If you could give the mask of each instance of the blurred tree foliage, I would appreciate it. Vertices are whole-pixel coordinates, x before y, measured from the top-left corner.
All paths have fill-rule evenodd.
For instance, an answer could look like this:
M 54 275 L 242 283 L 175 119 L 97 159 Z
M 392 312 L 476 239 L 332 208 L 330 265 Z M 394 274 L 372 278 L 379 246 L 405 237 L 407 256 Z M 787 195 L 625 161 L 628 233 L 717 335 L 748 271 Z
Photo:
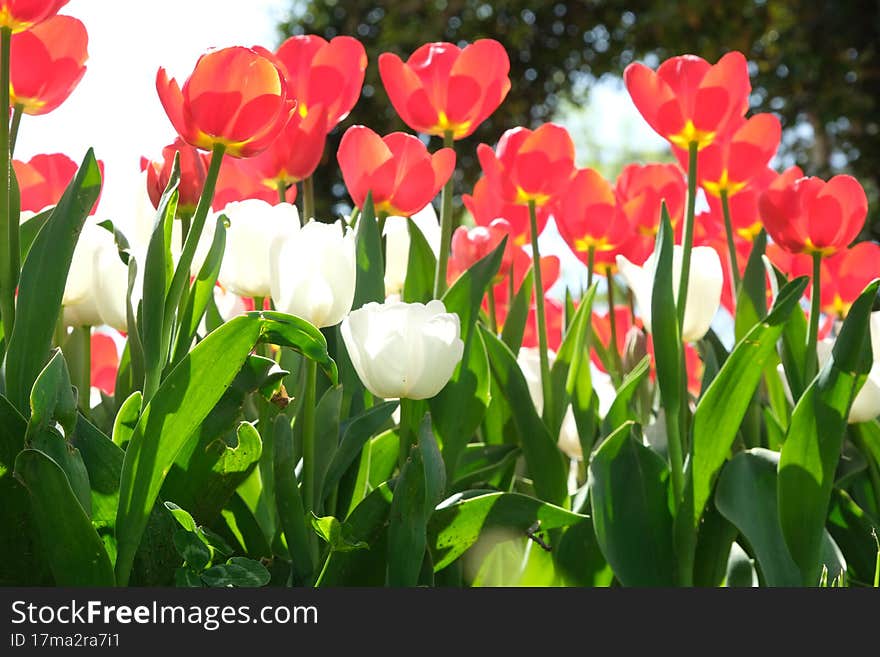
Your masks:
M 551 119 L 561 103 L 577 106 L 587 103 L 591 85 L 604 75 L 619 76 L 627 64 L 638 59 L 653 67 L 669 56 L 689 52 L 713 62 L 730 49 L 742 50 L 750 61 L 753 90 L 751 112 L 768 111 L 778 113 L 785 129 L 781 155 L 782 165 L 799 164 L 808 175 L 828 176 L 845 171 L 857 176 L 869 194 L 872 237 L 880 239 L 880 183 L 880 3 L 875 0 L 751 0 L 740 2 L 590 0 L 575 2 L 448 0 L 394 0 L 385 3 L 366 0 L 295 0 L 287 21 L 279 26 L 281 39 L 293 34 L 316 33 L 328 38 L 342 34 L 356 36 L 364 44 L 370 61 L 362 97 L 351 116 L 329 137 L 326 159 L 316 174 L 318 189 L 331 187 L 334 205 L 321 208 L 325 213 L 337 212 L 349 202 L 335 164 L 335 151 L 345 127 L 362 122 L 380 133 L 407 129 L 394 112 L 380 83 L 376 61 L 381 52 L 394 51 L 404 58 L 427 41 L 469 42 L 486 36 L 501 41 L 511 57 L 512 90 L 499 110 L 470 138 L 458 143 L 459 167 L 456 191 L 468 191 L 480 173 L 474 150 L 479 142 L 494 143 L 505 129 L 518 125 L 533 126 Z

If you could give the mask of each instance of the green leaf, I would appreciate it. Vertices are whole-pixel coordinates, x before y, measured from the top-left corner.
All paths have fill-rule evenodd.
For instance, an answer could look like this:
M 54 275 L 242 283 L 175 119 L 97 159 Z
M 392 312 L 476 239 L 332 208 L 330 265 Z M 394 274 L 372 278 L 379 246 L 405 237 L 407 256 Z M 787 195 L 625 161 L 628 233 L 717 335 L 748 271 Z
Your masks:
M 260 587 L 265 585 L 269 582 L 271 577 L 269 572 L 260 562 L 242 557 L 232 557 L 224 564 L 213 566 L 201 574 L 202 579 L 208 586 L 217 587 Z
M 174 273 L 174 263 L 171 251 L 171 234 L 179 196 L 180 165 L 178 152 L 174 159 L 168 182 L 159 202 L 152 233 L 146 254 L 139 328 L 144 352 L 145 378 L 143 391 L 145 403 L 150 401 L 160 384 L 162 372 L 168 360 L 172 327 L 166 302 L 166 298 Z
M 735 525 L 748 542 L 755 554 L 763 576 L 764 583 L 769 586 L 795 586 L 801 583 L 800 575 L 783 538 L 777 510 L 777 479 L 776 470 L 780 454 L 759 448 L 738 453 L 722 470 L 715 493 L 715 504 L 720 513 Z
M 631 409 L 631 403 L 633 398 L 650 371 L 650 356 L 646 355 L 636 366 L 633 370 L 628 373 L 617 390 L 617 394 L 608 411 L 602 425 L 602 431 L 604 435 L 609 435 L 626 422 L 639 420 L 638 415 Z
M 89 149 L 75 177 L 67 188 L 46 224 L 37 236 L 22 267 L 18 290 L 16 320 L 12 335 L 8 337 L 5 368 L 7 397 L 23 413 L 29 413 L 28 401 L 32 385 L 48 359 L 54 333 L 60 314 L 64 288 L 78 237 L 87 216 L 98 196 L 101 186 L 101 176 L 93 151 Z
M 624 586 L 673 586 L 676 580 L 676 560 L 673 548 L 673 522 L 669 507 L 669 470 L 666 463 L 652 450 L 644 445 L 633 434 L 634 425 L 628 422 L 608 437 L 595 452 L 589 466 L 589 481 L 593 523 L 600 548 L 615 574 Z
M 603 587 L 610 586 L 614 578 L 614 574 L 600 550 L 591 519 L 587 518 L 567 529 L 563 535 L 558 547 L 554 552 L 554 561 L 557 567 L 562 572 L 566 586 Z
M 367 196 L 357 222 L 356 233 L 356 286 L 352 310 L 358 309 L 368 302 L 382 303 L 385 298 L 384 273 L 384 262 L 382 252 L 382 240 L 376 219 L 371 191 Z
M 347 519 L 357 506 L 370 494 L 388 480 L 398 465 L 399 443 L 399 436 L 396 431 L 388 430 L 369 440 L 364 446 L 360 454 L 356 468 L 352 468 L 340 482 L 337 509 L 343 512 L 338 514 Z
M 295 473 L 296 462 L 294 456 L 293 436 L 289 421 L 285 416 L 280 415 L 275 418 L 273 439 L 274 449 L 274 459 L 275 499 L 281 527 L 283 529 L 293 572 L 297 583 L 302 584 L 310 582 L 314 568 L 309 544 L 307 523 L 301 494 Z
M 508 399 L 528 470 L 528 475 L 533 480 L 536 492 L 541 499 L 560 505 L 567 497 L 567 472 L 562 455 L 537 412 L 530 396 L 527 384 L 514 355 L 506 345 L 489 331 L 483 329 L 482 333 L 494 379 L 498 384 L 500 393 Z
M 389 586 L 415 586 L 418 582 L 427 544 L 427 522 L 434 508 L 441 501 L 445 486 L 445 468 L 432 432 L 430 415 L 426 415 L 419 427 L 418 444 L 413 446 L 394 488 L 394 495 L 389 513 L 387 582 Z
M 729 454 L 739 428 L 767 365 L 775 356 L 776 345 L 800 299 L 808 280 L 802 277 L 786 285 L 778 296 L 769 315 L 752 329 L 737 345 L 699 401 L 693 420 L 692 474 L 693 490 L 693 526 L 697 527 L 705 505 L 711 494 L 714 479 Z
M 798 305 L 792 312 L 791 317 L 785 326 L 782 336 L 782 342 L 779 350 L 785 373 L 793 399 L 798 400 L 809 382 L 804 380 L 805 374 L 807 327 L 807 319 L 802 308 Z M 786 285 L 787 278 L 777 269 L 768 263 L 768 267 L 772 269 L 769 273 L 771 279 L 780 289 Z
M 528 316 L 533 290 L 534 267 L 530 267 L 519 288 L 509 306 L 508 313 L 501 332 L 501 339 L 516 356 L 521 347 Z
M 488 445 L 481 443 L 473 443 L 466 446 L 462 454 L 455 471 L 454 483 L 450 487 L 450 492 L 459 492 L 478 484 L 488 484 L 497 486 L 501 477 L 506 470 L 513 465 L 522 451 L 516 445 Z
M 758 580 L 754 565 L 754 561 L 750 559 L 748 555 L 737 543 L 733 543 L 730 552 L 725 579 L 728 587 L 754 587 L 758 585 Z
M 241 368 L 251 350 L 262 340 L 296 349 L 321 364 L 335 382 L 335 365 L 327 353 L 324 338 L 318 330 L 303 320 L 284 314 L 265 311 L 249 313 L 231 320 L 207 336 L 171 371 L 153 398 L 145 407 L 132 434 L 124 460 L 120 489 L 120 503 L 117 518 L 118 557 L 116 566 L 118 579 L 121 584 L 127 583 L 133 558 L 148 516 L 168 471 L 185 445 L 196 436 L 196 430 L 218 402 Z
M 19 241 L 20 249 L 20 262 L 23 262 L 26 258 L 36 237 L 51 217 L 54 206 L 31 217 L 20 225 Z
M 197 524 L 190 513 L 175 503 L 171 502 L 165 502 L 165 506 L 181 527 L 188 532 L 196 532 L 198 528 Z
M 117 401 L 128 398 L 134 390 L 138 390 L 143 386 L 146 368 L 144 360 L 144 352 L 140 333 L 141 329 L 136 309 L 132 305 L 134 287 L 137 281 L 137 262 L 134 257 L 130 257 L 128 267 L 128 282 L 126 302 L 126 317 L 127 325 L 130 329 L 119 365 L 114 396 Z
M 585 516 L 519 493 L 490 492 L 467 497 L 458 494 L 447 500 L 432 515 L 428 528 L 429 544 L 434 562 L 434 572 L 442 570 L 454 561 L 476 542 L 480 536 L 496 528 L 500 528 L 523 537 L 536 525 L 542 531 L 550 530 L 575 524 L 584 520 Z
M 42 548 L 58 586 L 112 586 L 114 582 L 113 569 L 102 542 L 73 492 L 66 476 L 60 467 L 47 455 L 37 450 L 25 449 L 17 457 L 15 463 L 15 475 L 26 487 L 30 495 L 34 521 L 40 534 Z
M 142 395 L 139 391 L 135 391 L 122 403 L 116 416 L 112 432 L 112 439 L 114 444 L 123 449 L 127 446 L 136 425 L 140 417 L 140 410 L 142 405 L 143 399 Z
M 318 402 L 315 411 L 315 418 L 316 428 L 314 458 L 314 476 L 312 497 L 320 511 L 322 505 L 325 476 L 339 444 L 340 430 L 340 420 L 342 396 L 342 386 L 335 386 L 328 389 Z
M 345 552 L 364 549 L 368 549 L 368 544 L 364 541 L 351 542 L 344 535 L 344 529 L 342 523 L 336 518 L 332 516 L 318 517 L 313 515 L 311 522 L 312 526 L 315 531 L 329 546 L 331 551 L 336 552 Z
M 173 363 L 179 362 L 190 348 L 194 336 L 207 309 L 209 301 L 213 299 L 213 293 L 225 251 L 227 218 L 222 214 L 217 217 L 211 245 L 204 262 L 192 286 L 192 290 L 187 299 L 186 305 L 178 321 L 179 326 L 177 335 Z
M 410 243 L 406 273 L 402 296 L 403 301 L 409 303 L 417 302 L 426 303 L 433 298 L 433 283 L 436 267 L 436 258 L 429 244 L 412 218 L 407 218 Z
M 200 572 L 209 565 L 211 560 L 211 553 L 207 545 L 201 541 L 195 532 L 179 529 L 174 532 L 173 540 L 175 547 L 180 555 L 184 560 L 186 565 Z
M 852 306 L 837 338 L 830 359 L 804 393 L 794 409 L 779 463 L 779 515 L 785 541 L 801 572 L 803 584 L 814 586 L 821 572 L 821 552 L 823 532 L 833 484 L 851 404 L 873 364 L 869 331 L 869 316 L 880 282 L 876 280 L 865 289 Z
M 324 481 L 322 498 L 326 498 L 361 452 L 367 441 L 389 421 L 394 411 L 399 405 L 399 401 L 387 401 L 368 409 L 362 414 L 347 421 L 341 429 L 342 437 L 324 476 Z
M 735 335 L 737 343 L 759 322 L 767 315 L 767 302 L 766 269 L 763 261 L 767 240 L 766 231 L 762 229 L 754 240 L 742 280 L 742 285 L 736 300 Z

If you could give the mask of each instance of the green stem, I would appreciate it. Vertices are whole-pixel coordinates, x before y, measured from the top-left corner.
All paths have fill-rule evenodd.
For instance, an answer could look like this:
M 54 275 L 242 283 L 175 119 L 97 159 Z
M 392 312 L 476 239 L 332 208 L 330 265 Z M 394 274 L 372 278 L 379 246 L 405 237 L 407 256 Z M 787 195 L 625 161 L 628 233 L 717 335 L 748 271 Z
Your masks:
M 187 237 L 191 227 L 191 215 L 182 214 L 180 215 L 181 229 L 181 244 L 185 243 Z
M 822 254 L 815 251 L 812 255 L 813 260 L 812 275 L 811 305 L 807 343 L 805 382 L 808 385 L 818 371 L 818 359 L 816 347 L 817 343 L 821 300 L 821 284 L 820 279 Z
M 588 269 L 587 288 L 589 289 L 592 285 L 594 276 L 595 260 L 595 247 L 591 245 L 588 249 L 588 261 L 587 265 Z
M 315 422 L 317 363 L 310 359 L 305 359 L 305 368 L 306 376 L 304 384 L 302 427 L 303 449 L 303 476 L 302 485 L 304 505 L 307 516 L 315 507 Z
M 17 103 L 13 109 L 12 121 L 10 131 L 10 157 L 14 152 L 23 111 L 23 104 Z
M 689 142 L 688 190 L 687 208 L 683 238 L 683 253 L 677 304 L 678 314 L 679 331 L 681 332 L 683 326 L 686 306 L 690 269 L 691 254 L 693 243 L 697 177 L 697 158 L 698 146 L 697 142 Z
M 611 337 L 610 345 L 618 376 L 622 379 L 624 374 L 623 370 L 622 359 L 618 345 L 615 306 L 614 283 L 612 269 L 609 265 L 606 269 L 608 306 L 609 306 L 609 318 Z
M 732 290 L 734 303 L 735 303 L 741 284 L 741 280 L 737 260 L 737 253 L 735 243 L 731 217 L 729 207 L 728 191 L 723 189 L 720 196 L 725 227 L 727 245 L 732 277 L 731 279 L 733 288 Z
M 257 311 L 262 311 L 264 308 L 265 297 L 253 297 L 254 309 Z
M 400 398 L 400 422 L 398 431 L 399 439 L 398 465 L 401 472 L 409 455 L 411 446 L 416 444 L 416 435 L 413 430 L 420 418 L 413 417 L 416 413 L 419 402 L 404 398 Z
M 0 315 L 2 319 L 7 343 L 12 334 L 15 320 L 15 295 L 19 274 L 19 217 L 10 217 L 10 127 L 7 118 L 0 121 L 0 239 L 6 242 L 5 248 L 0 245 Z M 10 108 L 10 71 L 11 29 L 3 26 L 0 30 L 0 108 Z
M 310 176 L 302 180 L 303 202 L 303 216 L 300 221 L 303 225 L 312 219 L 314 219 L 315 212 L 314 189 L 314 183 L 313 178 Z
M 286 194 L 288 187 L 284 181 L 279 179 L 277 182 L 277 186 L 278 196 L 279 203 L 286 203 Z
M 434 298 L 439 299 L 446 290 L 446 279 L 453 227 L 452 204 L 454 175 L 451 176 L 442 189 L 440 222 L 441 230 L 440 250 L 436 269 L 434 285 Z M 453 132 L 448 130 L 444 133 L 444 147 L 453 148 Z
M 90 412 L 91 366 L 91 327 L 86 326 L 74 329 L 75 336 L 79 341 L 81 361 L 78 375 L 77 386 L 79 393 L 78 397 L 80 410 L 87 418 Z
M 352 210 L 350 217 L 349 224 L 352 229 L 356 227 L 358 219 L 360 215 L 360 209 L 355 206 Z
M 384 229 L 388 215 L 386 212 L 379 212 L 377 216 L 378 233 L 380 237 L 380 241 L 384 242 Z
M 496 302 L 494 294 L 494 285 L 492 285 L 487 293 L 490 327 L 493 333 L 497 335 L 498 331 L 497 313 Z
M 530 222 L 530 232 L 532 251 L 534 278 L 534 285 L 538 334 L 541 378 L 543 397 L 543 405 L 545 409 L 552 408 L 552 388 L 550 378 L 549 358 L 544 295 L 538 241 L 538 227 L 535 201 L 531 199 L 528 203 Z

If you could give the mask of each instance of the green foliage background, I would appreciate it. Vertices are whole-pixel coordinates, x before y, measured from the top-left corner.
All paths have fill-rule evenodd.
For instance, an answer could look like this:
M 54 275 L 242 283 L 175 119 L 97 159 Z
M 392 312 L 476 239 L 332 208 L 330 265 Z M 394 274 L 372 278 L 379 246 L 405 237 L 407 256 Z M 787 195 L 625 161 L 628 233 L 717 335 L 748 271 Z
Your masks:
M 380 81 L 376 62 L 379 54 L 390 50 L 405 58 L 422 43 L 439 40 L 462 42 L 489 37 L 503 42 L 511 58 L 512 91 L 501 107 L 471 138 L 458 144 L 457 191 L 468 191 L 480 172 L 474 151 L 478 142 L 494 143 L 505 129 L 518 125 L 532 126 L 553 119 L 560 106 L 587 104 L 591 85 L 604 76 L 619 76 L 627 64 L 640 59 L 653 66 L 669 56 L 693 52 L 713 62 L 729 49 L 742 50 L 752 63 L 752 112 L 771 111 L 780 115 L 785 129 L 780 163 L 800 165 L 808 175 L 828 176 L 845 171 L 856 176 L 867 189 L 871 210 L 864 237 L 880 238 L 880 213 L 878 209 L 880 158 L 880 3 L 863 0 L 839 1 L 787 0 L 710 3 L 694 0 L 676 2 L 603 0 L 564 2 L 452 0 L 396 0 L 388 3 L 365 0 L 297 0 L 291 3 L 289 19 L 279 25 L 279 37 L 312 32 L 328 38 L 341 34 L 356 36 L 365 46 L 370 61 L 362 97 L 352 113 L 330 136 L 324 162 L 316 174 L 322 213 L 337 213 L 349 202 L 334 160 L 340 136 L 347 126 L 361 122 L 381 133 L 407 129 L 392 109 Z

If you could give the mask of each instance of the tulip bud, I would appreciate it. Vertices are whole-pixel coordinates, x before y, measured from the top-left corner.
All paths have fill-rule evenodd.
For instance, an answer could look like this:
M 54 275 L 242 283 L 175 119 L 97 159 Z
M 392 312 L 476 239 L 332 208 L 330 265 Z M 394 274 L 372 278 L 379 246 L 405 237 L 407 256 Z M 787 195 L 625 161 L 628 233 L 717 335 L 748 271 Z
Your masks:
M 221 213 L 228 217 L 230 224 L 227 229 L 226 246 L 218 280 L 222 286 L 242 297 L 268 297 L 271 293 L 270 247 L 276 238 L 298 232 L 300 225 L 297 208 L 284 202 L 274 206 L 258 198 L 228 203 Z
M 622 358 L 623 372 L 627 373 L 631 372 L 641 361 L 647 354 L 647 336 L 643 329 L 637 326 L 632 326 L 627 332 L 625 336 L 624 347 Z
M 373 395 L 384 398 L 426 399 L 435 396 L 445 386 L 463 355 L 464 344 L 460 337 L 460 319 L 456 313 L 447 313 L 444 304 L 436 299 L 427 304 L 394 302 L 379 303 L 371 302 L 354 311 L 342 322 L 341 333 L 352 363 L 362 382 Z
M 126 313 L 128 269 L 120 257 L 113 233 L 93 222 L 88 222 L 84 227 L 75 248 L 63 295 L 64 321 L 67 326 L 97 326 L 106 324 L 121 331 L 127 331 Z
M 682 339 L 686 342 L 693 342 L 702 338 L 708 330 L 712 320 L 720 305 L 723 277 L 720 259 L 717 252 L 711 247 L 693 247 L 691 254 L 690 273 L 686 307 L 682 331 Z M 646 330 L 651 333 L 651 314 L 653 289 L 656 267 L 656 253 L 652 253 L 642 266 L 635 265 L 622 255 L 617 255 L 617 266 L 636 298 Z M 673 293 L 677 301 L 683 254 L 683 247 L 675 244 L 673 255 Z M 670 308 L 668 312 L 675 312 L 675 308 Z
M 341 221 L 331 224 L 311 221 L 299 230 L 285 232 L 277 236 L 270 249 L 269 261 L 271 294 L 277 310 L 301 317 L 319 328 L 337 325 L 350 310 L 354 297 L 356 278 L 356 261 L 355 232 L 345 228 Z

